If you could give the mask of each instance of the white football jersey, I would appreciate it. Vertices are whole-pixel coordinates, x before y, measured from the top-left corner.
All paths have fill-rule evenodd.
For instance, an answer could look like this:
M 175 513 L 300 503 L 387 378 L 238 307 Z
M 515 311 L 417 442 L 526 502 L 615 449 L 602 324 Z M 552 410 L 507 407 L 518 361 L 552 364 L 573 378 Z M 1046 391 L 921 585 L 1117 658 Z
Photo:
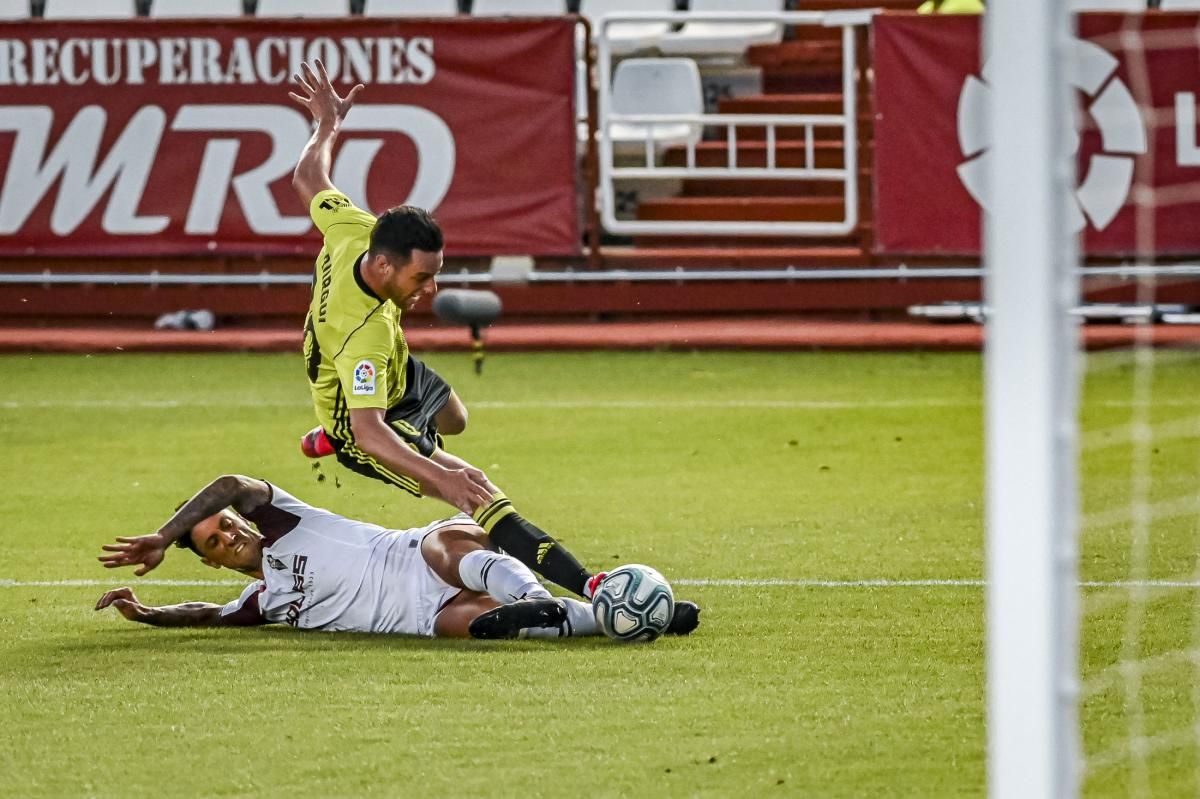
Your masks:
M 469 517 L 461 516 L 420 528 L 398 531 L 351 519 L 306 504 L 273 485 L 270 501 L 246 516 L 265 538 L 262 563 L 263 579 L 250 584 L 238 599 L 225 605 L 221 615 L 230 623 L 246 624 L 279 622 L 303 629 L 432 635 L 435 614 L 462 589 L 448 585 L 429 569 L 420 552 L 421 541 L 428 533 L 446 525 L 471 523 Z

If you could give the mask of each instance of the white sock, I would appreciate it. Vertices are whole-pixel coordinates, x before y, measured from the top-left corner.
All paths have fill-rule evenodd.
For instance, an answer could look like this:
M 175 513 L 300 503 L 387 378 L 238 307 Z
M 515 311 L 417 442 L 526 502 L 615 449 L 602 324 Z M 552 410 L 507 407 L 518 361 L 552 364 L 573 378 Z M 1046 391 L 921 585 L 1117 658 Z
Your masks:
M 544 638 L 573 637 L 599 635 L 600 631 L 593 614 L 592 606 L 588 603 L 568 598 L 562 598 L 567 610 L 567 619 L 561 627 L 541 628 L 530 628 L 525 631 L 528 638 Z
M 464 585 L 471 590 L 485 592 L 498 602 L 507 603 L 523 598 L 547 598 L 550 594 L 529 568 L 511 556 L 487 550 L 477 550 L 469 553 L 461 559 L 458 571 Z

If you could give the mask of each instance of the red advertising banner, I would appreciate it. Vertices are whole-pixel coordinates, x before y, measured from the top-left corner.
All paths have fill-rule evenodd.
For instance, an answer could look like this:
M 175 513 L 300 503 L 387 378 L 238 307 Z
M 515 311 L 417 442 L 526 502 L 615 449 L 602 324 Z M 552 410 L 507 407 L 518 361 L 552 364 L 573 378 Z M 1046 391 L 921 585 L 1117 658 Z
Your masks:
M 445 229 L 448 255 L 570 255 L 580 251 L 576 187 L 574 99 L 574 25 L 573 20 L 348 20 L 125 21 L 109 23 L 25 22 L 0 25 L 0 255 L 179 255 L 209 253 L 291 254 L 316 252 L 320 239 L 290 185 L 291 172 L 312 130 L 307 110 L 288 99 L 291 78 L 303 60 L 321 59 L 342 94 L 360 81 L 366 86 L 346 120 L 333 162 L 332 182 L 359 204 L 376 212 L 404 203 L 430 208 Z
M 1200 83 L 1200 18 L 1196 14 L 1081 14 L 1074 49 L 1076 72 L 1070 79 L 1079 103 L 1076 112 L 1078 165 L 1072 228 L 1081 231 L 1083 251 L 1095 256 L 1200 254 L 1200 156 L 1196 128 L 1196 93 Z M 875 109 L 875 210 L 877 250 L 890 254 L 977 255 L 981 249 L 981 207 L 987 207 L 990 134 L 985 115 L 988 99 L 988 66 L 980 60 L 981 20 L 975 16 L 884 15 L 874 22 Z M 1019 51 L 992 57 L 1021 57 Z

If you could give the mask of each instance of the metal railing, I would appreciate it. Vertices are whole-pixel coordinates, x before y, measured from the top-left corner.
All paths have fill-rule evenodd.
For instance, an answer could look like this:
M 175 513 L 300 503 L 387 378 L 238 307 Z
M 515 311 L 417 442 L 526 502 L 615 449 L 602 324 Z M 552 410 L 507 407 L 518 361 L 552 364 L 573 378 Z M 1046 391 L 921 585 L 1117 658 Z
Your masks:
M 874 10 L 843 12 L 705 13 L 628 13 L 605 15 L 597 26 L 598 135 L 600 168 L 599 200 L 603 225 L 609 232 L 622 235 L 651 234 L 762 236 L 833 236 L 850 234 L 858 225 L 857 52 L 855 29 L 869 24 Z M 659 22 L 682 23 L 690 21 L 769 22 L 800 26 L 840 27 L 842 31 L 842 109 L 840 114 L 620 114 L 612 109 L 613 52 L 608 30 L 614 24 L 633 22 Z M 731 179 L 841 181 L 844 213 L 840 221 L 768 221 L 622 220 L 616 214 L 616 181 L 626 180 Z M 723 127 L 727 153 L 724 166 L 697 166 L 697 136 L 687 137 L 683 166 L 659 166 L 653 126 L 664 124 Z M 611 131 L 614 124 L 644 125 L 646 132 L 642 163 L 635 166 L 618 166 Z M 843 158 L 841 167 L 816 167 L 816 128 L 840 128 Z M 738 127 L 765 129 L 764 166 L 747 166 L 738 159 Z M 779 128 L 803 128 L 804 166 L 779 166 Z
M 593 271 L 551 270 L 533 271 L 521 280 L 500 279 L 488 272 L 444 272 L 438 276 L 438 285 L 498 285 L 518 283 L 563 284 L 621 282 L 635 283 L 660 282 L 899 280 L 979 280 L 986 271 L 977 266 L 910 267 L 902 264 L 890 267 L 799 268 L 793 266 L 757 269 L 696 269 L 688 268 L 633 270 L 622 269 Z M 227 274 L 179 273 L 75 273 L 45 271 L 0 274 L 0 285 L 119 285 L 142 286 L 194 285 L 232 286 L 312 285 L 312 273 L 274 273 L 270 272 Z M 1083 278 L 1100 278 L 1131 280 L 1141 277 L 1191 278 L 1200 277 L 1200 264 L 1130 265 L 1078 267 L 1077 273 Z

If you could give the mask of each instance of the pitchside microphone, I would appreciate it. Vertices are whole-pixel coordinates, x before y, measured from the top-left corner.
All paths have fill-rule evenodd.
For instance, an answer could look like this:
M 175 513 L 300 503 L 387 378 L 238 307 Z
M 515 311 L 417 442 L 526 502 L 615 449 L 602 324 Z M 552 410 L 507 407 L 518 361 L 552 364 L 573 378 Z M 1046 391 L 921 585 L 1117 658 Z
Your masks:
M 473 343 L 472 348 L 476 374 L 482 374 L 484 355 L 482 328 L 490 324 L 499 317 L 501 310 L 500 297 L 490 290 L 444 289 L 435 295 L 432 306 L 434 314 L 440 319 L 455 324 L 462 324 L 470 327 Z

